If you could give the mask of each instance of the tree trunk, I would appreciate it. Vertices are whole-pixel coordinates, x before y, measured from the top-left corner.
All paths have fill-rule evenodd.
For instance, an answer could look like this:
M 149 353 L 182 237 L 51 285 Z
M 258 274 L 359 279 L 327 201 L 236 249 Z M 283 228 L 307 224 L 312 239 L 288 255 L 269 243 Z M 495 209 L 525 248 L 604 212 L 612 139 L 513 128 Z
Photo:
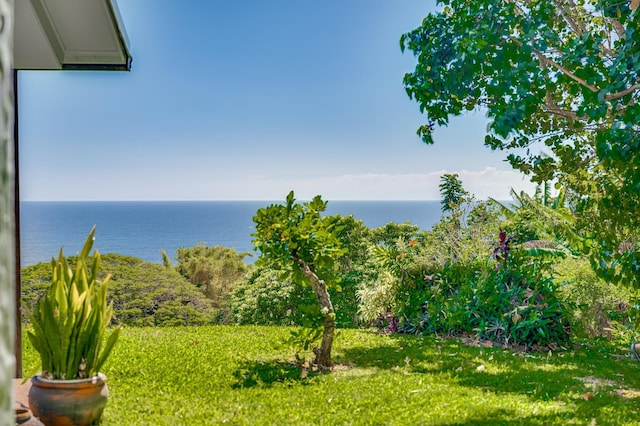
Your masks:
M 312 287 L 321 309 L 322 314 L 324 318 L 323 325 L 324 327 L 321 345 L 315 352 L 316 356 L 315 362 L 320 370 L 328 370 L 332 365 L 331 354 L 333 339 L 336 327 L 335 314 L 326 285 L 325 281 L 320 279 L 314 271 L 302 259 L 294 258 L 295 262 L 299 265 L 304 275 L 310 279 Z

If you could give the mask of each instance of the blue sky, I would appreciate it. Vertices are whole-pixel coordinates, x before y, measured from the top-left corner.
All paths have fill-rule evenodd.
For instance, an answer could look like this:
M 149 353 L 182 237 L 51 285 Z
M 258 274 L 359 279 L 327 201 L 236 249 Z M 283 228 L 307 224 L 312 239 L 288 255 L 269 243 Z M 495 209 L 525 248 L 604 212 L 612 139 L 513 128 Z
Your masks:
M 434 146 L 425 146 L 414 132 L 426 119 L 404 91 L 401 78 L 416 64 L 410 52 L 400 52 L 399 35 L 417 27 L 436 2 L 424 0 L 269 0 L 194 0 L 187 3 L 165 0 L 118 0 L 118 4 L 130 43 L 133 60 L 132 72 L 21 72 L 19 78 L 21 196 L 22 200 L 282 200 L 292 188 L 299 199 L 308 199 L 319 193 L 326 200 L 410 200 L 437 199 L 439 178 L 444 173 L 458 173 L 467 189 L 481 198 L 491 196 L 508 200 L 509 188 L 532 191 L 533 186 L 504 162 L 505 155 L 482 146 L 487 121 L 480 112 L 453 120 L 449 127 L 436 130 Z

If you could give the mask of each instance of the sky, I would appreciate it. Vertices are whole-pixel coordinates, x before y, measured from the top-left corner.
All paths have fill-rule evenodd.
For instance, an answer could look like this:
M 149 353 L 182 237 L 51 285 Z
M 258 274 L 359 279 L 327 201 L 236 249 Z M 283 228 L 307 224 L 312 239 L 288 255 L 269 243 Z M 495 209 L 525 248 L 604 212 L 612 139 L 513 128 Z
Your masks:
M 415 132 L 426 120 L 415 101 L 409 99 L 401 82 L 404 74 L 413 70 L 416 60 L 409 51 L 402 53 L 399 46 L 400 35 L 417 27 L 436 2 L 427 0 L 189 0 L 117 0 L 133 60 L 131 72 L 62 71 L 21 71 L 19 75 L 20 193 L 22 201 L 111 200 L 283 200 L 291 189 L 298 199 L 309 199 L 318 194 L 327 200 L 439 200 L 438 184 L 443 173 L 457 173 L 468 191 L 480 198 L 510 199 L 509 190 L 533 192 L 534 186 L 505 162 L 506 153 L 490 151 L 483 144 L 487 121 L 481 111 L 451 120 L 449 126 L 435 130 L 435 145 L 425 146 Z

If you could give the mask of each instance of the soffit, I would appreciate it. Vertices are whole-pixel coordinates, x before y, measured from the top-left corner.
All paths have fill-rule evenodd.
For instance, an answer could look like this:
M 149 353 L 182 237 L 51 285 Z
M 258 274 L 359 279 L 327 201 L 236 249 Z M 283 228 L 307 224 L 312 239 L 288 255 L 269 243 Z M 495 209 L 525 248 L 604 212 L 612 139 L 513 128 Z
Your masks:
M 111 0 L 15 0 L 14 54 L 14 68 L 28 70 L 92 69 L 115 70 L 129 70 L 132 64 L 125 31 L 120 18 L 116 3 Z

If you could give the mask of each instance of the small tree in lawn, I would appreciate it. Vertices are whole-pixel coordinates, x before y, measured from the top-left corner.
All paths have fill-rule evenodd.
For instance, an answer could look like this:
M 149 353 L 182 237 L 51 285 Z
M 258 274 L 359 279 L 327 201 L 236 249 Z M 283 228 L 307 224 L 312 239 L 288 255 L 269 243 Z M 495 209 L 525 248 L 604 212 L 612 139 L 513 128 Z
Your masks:
M 331 365 L 331 352 L 336 323 L 335 314 L 327 288 L 338 285 L 339 280 L 336 274 L 336 261 L 346 252 L 336 234 L 335 222 L 321 215 L 327 203 L 317 196 L 310 202 L 299 204 L 295 202 L 294 194 L 292 190 L 286 198 L 286 205 L 274 205 L 258 210 L 253 219 L 256 224 L 253 243 L 260 254 L 257 264 L 266 263 L 293 266 L 294 279 L 310 283 L 319 305 L 323 320 L 323 334 L 320 347 L 315 350 L 316 357 L 315 361 L 319 369 L 328 369 Z

